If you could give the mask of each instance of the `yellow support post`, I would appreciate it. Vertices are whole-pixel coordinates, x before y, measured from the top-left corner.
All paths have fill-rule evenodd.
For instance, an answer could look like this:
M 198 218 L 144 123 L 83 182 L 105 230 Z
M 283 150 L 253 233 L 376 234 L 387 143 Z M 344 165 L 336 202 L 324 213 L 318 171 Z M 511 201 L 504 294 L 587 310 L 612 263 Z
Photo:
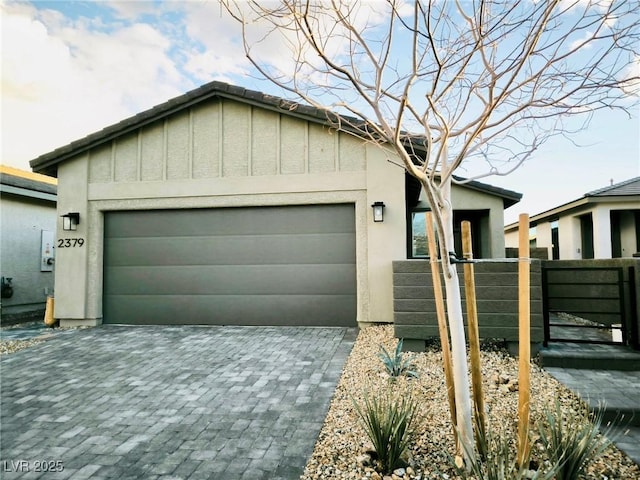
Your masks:
M 44 321 L 45 325 L 49 327 L 53 327 L 55 323 L 54 312 L 54 296 L 48 296 L 46 302 L 46 306 L 45 310 Z
M 485 458 L 487 453 L 486 448 L 486 432 L 485 411 L 482 384 L 479 331 L 474 273 L 474 263 L 464 263 L 464 277 L 470 356 L 472 383 L 475 410 L 476 444 L 481 457 Z M 473 260 L 471 229 L 470 221 L 462 221 L 462 246 L 464 260 Z
M 519 286 L 519 389 L 518 416 L 518 451 L 517 460 L 520 467 L 529 468 L 524 464 L 529 457 L 530 446 L 529 441 L 530 388 L 530 256 L 529 233 L 529 217 L 527 213 L 519 215 L 519 260 L 518 264 Z

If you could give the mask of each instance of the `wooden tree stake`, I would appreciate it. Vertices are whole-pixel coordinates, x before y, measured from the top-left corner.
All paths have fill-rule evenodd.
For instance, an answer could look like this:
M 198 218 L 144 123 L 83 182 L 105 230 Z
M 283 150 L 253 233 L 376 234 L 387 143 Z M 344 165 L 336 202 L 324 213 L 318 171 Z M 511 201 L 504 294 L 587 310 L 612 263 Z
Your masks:
M 441 343 L 443 360 L 443 365 L 448 396 L 449 406 L 454 437 L 454 441 L 460 454 L 460 446 L 458 440 L 456 417 L 457 418 L 451 354 L 447 324 L 445 307 L 438 263 L 438 253 L 432 216 L 432 212 L 426 212 L 426 229 L 435 300 L 439 334 Z
M 523 465 L 529 457 L 529 424 L 530 402 L 530 260 L 529 231 L 529 219 L 528 214 L 519 214 L 519 267 L 518 271 L 519 277 L 519 384 L 518 419 L 518 464 L 522 467 L 528 468 L 528 465 Z
M 464 263 L 464 270 L 465 294 L 466 300 L 471 370 L 473 392 L 475 412 L 476 436 L 476 444 L 481 457 L 486 458 L 486 429 L 484 401 L 483 396 L 479 332 L 475 286 L 474 269 L 473 263 Z M 473 260 L 471 229 L 470 222 L 462 221 L 462 243 L 463 255 L 466 260 Z

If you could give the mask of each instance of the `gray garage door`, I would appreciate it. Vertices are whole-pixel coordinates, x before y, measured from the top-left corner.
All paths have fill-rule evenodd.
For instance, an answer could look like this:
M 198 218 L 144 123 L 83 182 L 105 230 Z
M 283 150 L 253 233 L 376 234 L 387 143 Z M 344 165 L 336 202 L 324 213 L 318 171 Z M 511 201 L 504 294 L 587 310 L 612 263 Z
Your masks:
M 107 212 L 105 216 L 103 316 L 105 323 L 140 324 L 292 325 L 354 326 L 356 322 L 355 215 L 353 204 L 340 205 Z

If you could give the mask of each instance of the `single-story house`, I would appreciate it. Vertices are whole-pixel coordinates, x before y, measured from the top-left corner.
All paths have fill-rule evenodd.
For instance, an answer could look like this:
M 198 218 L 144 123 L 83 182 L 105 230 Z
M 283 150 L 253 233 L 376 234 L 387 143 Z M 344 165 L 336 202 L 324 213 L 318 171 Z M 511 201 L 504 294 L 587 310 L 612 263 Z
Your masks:
M 548 258 L 556 260 L 625 258 L 640 256 L 640 176 L 584 194 L 583 197 L 536 215 L 530 218 L 532 247 L 548 249 Z M 517 247 L 518 237 L 518 223 L 505 226 L 505 242 L 507 247 Z
M 6 324 L 30 320 L 43 319 L 47 295 L 53 294 L 54 280 L 54 262 L 56 223 L 56 179 L 0 164 L 0 251 L 1 285 L 2 290 L 0 307 L 2 324 Z
M 414 246 L 423 234 L 420 218 L 428 207 L 421 198 L 419 189 L 400 166 L 394 154 L 353 134 L 335 130 L 324 111 L 225 83 L 213 82 L 30 161 L 34 171 L 58 177 L 58 249 L 56 257 L 56 290 L 55 317 L 65 324 L 127 323 L 132 324 L 352 325 L 393 321 L 392 261 L 422 255 Z M 503 210 L 520 199 L 520 194 L 474 181 L 453 188 L 453 206 L 458 220 L 473 220 L 480 257 L 504 257 Z M 384 202 L 383 221 L 374 222 L 372 205 Z

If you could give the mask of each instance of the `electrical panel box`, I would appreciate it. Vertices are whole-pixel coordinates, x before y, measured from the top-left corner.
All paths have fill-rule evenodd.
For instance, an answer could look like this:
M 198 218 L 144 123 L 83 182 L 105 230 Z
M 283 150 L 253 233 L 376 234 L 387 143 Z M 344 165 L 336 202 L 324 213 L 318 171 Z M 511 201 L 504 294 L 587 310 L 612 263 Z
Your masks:
M 41 233 L 41 253 L 40 270 L 43 272 L 49 272 L 53 271 L 54 261 L 54 232 L 50 231 L 42 230 Z

